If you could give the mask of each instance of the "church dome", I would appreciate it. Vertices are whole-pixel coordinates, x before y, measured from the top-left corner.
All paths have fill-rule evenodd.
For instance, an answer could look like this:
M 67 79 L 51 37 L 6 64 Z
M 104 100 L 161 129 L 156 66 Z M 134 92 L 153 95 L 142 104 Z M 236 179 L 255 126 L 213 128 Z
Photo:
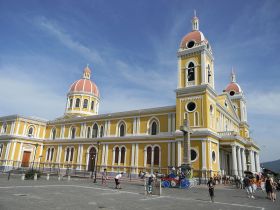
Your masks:
M 231 77 L 231 81 L 226 87 L 224 91 L 229 93 L 232 96 L 236 94 L 242 93 L 242 90 L 240 86 L 236 81 L 236 76 L 233 70 L 232 69 Z
M 203 42 L 207 42 L 207 41 L 204 36 L 202 32 L 197 30 L 195 30 L 191 32 L 184 36 L 181 42 L 180 47 L 181 48 L 190 48 L 195 44 L 199 44 Z
M 83 78 L 76 81 L 70 86 L 69 90 L 69 94 L 76 93 L 83 93 L 93 95 L 97 97 L 99 97 L 99 92 L 98 88 L 95 83 L 90 80 L 90 76 L 91 72 L 90 68 L 87 66 L 84 70 Z

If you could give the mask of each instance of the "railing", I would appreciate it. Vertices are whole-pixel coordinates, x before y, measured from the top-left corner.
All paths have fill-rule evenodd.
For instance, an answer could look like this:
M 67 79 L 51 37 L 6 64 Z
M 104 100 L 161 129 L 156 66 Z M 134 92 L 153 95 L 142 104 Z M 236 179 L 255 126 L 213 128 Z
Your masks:
M 219 132 L 217 133 L 221 136 L 235 136 L 238 134 L 234 131 L 224 131 L 223 132 Z
M 187 81 L 187 86 L 194 86 L 195 85 L 195 81 Z

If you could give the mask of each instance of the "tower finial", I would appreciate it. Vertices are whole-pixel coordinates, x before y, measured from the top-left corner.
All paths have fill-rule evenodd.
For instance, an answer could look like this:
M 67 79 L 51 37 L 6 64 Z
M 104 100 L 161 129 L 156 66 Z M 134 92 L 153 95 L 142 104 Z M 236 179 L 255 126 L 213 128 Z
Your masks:
M 231 82 L 232 82 L 236 83 L 236 77 L 233 66 L 232 68 L 231 75 Z
M 88 65 L 84 68 L 83 77 L 85 79 L 90 79 L 91 73 L 91 69 L 89 68 L 89 64 L 86 64 Z
M 197 16 L 196 15 L 196 10 L 194 10 L 194 16 L 192 20 L 192 30 L 194 30 L 198 31 L 199 29 L 199 20 Z

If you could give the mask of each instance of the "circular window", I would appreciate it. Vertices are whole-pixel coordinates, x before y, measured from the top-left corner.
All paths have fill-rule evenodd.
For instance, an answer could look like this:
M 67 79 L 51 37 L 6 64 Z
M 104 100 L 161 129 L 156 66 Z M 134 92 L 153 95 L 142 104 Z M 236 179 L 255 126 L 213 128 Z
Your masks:
M 215 151 L 212 151 L 212 161 L 214 161 L 215 163 L 216 157 Z
M 187 107 L 187 111 L 191 112 L 195 110 L 196 108 L 196 104 L 194 102 L 190 102 L 188 103 L 186 109 Z
M 195 44 L 195 42 L 193 41 L 189 41 L 187 45 L 188 48 L 192 48 Z
M 230 95 L 232 96 L 236 93 L 234 91 L 230 91 Z
M 197 157 L 198 156 L 197 152 L 193 149 L 191 149 L 191 161 L 194 161 Z

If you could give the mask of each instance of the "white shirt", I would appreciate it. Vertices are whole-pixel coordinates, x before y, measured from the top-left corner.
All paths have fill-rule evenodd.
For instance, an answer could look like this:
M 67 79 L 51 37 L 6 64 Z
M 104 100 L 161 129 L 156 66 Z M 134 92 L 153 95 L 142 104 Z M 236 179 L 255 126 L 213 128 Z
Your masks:
M 117 174 L 119 175 L 116 175 L 115 179 L 120 179 L 122 176 L 122 174 Z

